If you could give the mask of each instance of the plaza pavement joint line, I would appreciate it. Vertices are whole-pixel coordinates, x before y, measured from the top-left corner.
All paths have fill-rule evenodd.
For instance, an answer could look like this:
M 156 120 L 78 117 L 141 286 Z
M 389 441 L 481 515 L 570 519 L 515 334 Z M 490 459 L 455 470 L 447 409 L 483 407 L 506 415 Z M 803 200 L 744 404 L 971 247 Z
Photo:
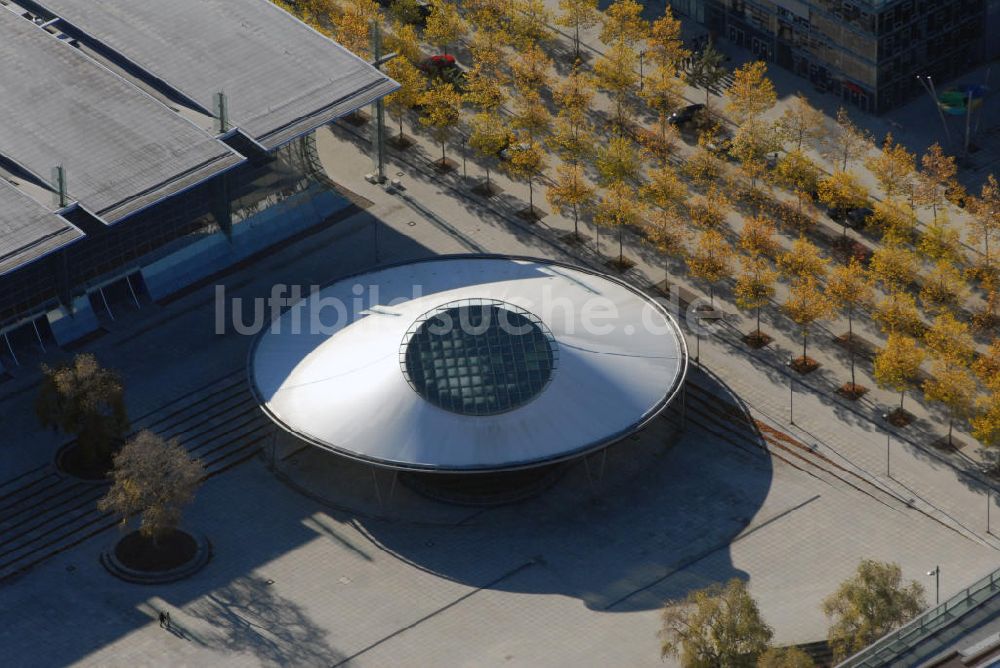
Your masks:
M 536 557 L 519 565 L 501 575 L 493 580 L 466 593 L 447 604 L 427 614 L 408 625 L 400 628 L 334 664 L 333 668 L 342 666 L 384 643 L 410 630 L 457 605 L 485 589 L 489 589 L 534 565 L 541 563 L 541 559 Z
M 603 610 L 609 610 L 637 594 L 648 590 L 660 584 L 677 573 L 685 570 L 711 555 L 736 543 L 763 528 L 821 498 L 821 495 L 817 494 L 793 506 L 750 528 L 745 529 L 734 537 L 707 549 L 671 568 L 663 575 L 655 580 L 624 595 L 605 606 Z

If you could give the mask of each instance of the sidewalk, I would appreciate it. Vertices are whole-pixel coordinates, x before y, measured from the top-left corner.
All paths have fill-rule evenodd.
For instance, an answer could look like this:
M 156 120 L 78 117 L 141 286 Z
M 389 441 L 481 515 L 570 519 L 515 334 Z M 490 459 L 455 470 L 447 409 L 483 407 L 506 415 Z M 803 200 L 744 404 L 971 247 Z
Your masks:
M 886 488 L 920 506 L 962 532 L 975 535 L 977 539 L 1000 548 L 1000 540 L 985 534 L 986 486 L 976 471 L 975 454 L 950 455 L 934 451 L 927 445 L 946 431 L 938 418 L 911 397 L 906 403 L 919 420 L 908 428 L 916 442 L 906 442 L 904 433 L 893 435 L 892 479 L 885 475 L 885 422 L 880 418 L 886 407 L 898 404 L 898 396 L 878 389 L 861 361 L 858 365 L 858 381 L 872 389 L 863 401 L 854 403 L 836 397 L 831 391 L 849 378 L 849 370 L 833 345 L 820 340 L 846 330 L 846 322 L 834 321 L 812 335 L 810 354 L 823 364 L 821 370 L 807 377 L 796 376 L 796 427 L 788 424 L 788 382 L 783 363 L 801 350 L 801 342 L 785 323 L 775 327 L 766 317 L 764 327 L 776 340 L 764 351 L 752 355 L 742 344 L 734 344 L 733 335 L 707 338 L 701 342 L 701 359 L 766 419 L 812 444 Z M 468 247 L 572 260 L 608 272 L 590 246 L 572 248 L 562 243 L 559 237 L 572 230 L 572 221 L 550 214 L 540 223 L 526 223 L 515 214 L 526 205 L 527 186 L 513 183 L 500 174 L 494 177 L 505 193 L 486 201 L 470 192 L 470 183 L 458 173 L 441 175 L 429 164 L 436 152 L 419 136 L 419 144 L 431 158 L 422 158 L 416 149 L 400 154 L 390 149 L 390 175 L 403 181 L 405 199 L 384 219 L 387 226 L 406 225 L 411 217 L 419 215 L 406 202 L 420 202 L 419 206 L 433 214 L 428 224 L 448 226 L 441 231 L 450 236 L 459 228 L 471 241 Z M 339 126 L 318 135 L 319 156 L 332 177 L 376 202 L 388 199 L 383 188 L 363 181 L 359 175 L 368 172 L 366 143 L 354 130 Z M 662 261 L 629 238 L 625 252 L 639 264 L 627 274 L 628 280 L 643 288 L 663 279 Z M 729 330 L 750 331 L 753 322 L 724 303 Z M 856 323 L 856 330 L 871 339 L 874 335 L 867 323 Z M 696 294 L 705 294 L 695 285 L 683 279 L 679 283 Z M 468 166 L 470 182 L 482 173 L 470 162 Z M 689 347 L 693 355 L 698 343 L 689 331 Z M 610 241 L 602 236 L 602 247 L 610 252 Z M 819 395 L 804 391 L 809 387 L 820 389 Z M 353 158 L 345 161 L 344 152 L 352 152 Z
M 983 461 L 980 447 L 967 435 L 956 434 L 958 440 L 967 446 L 959 452 L 938 452 L 928 446 L 944 433 L 941 412 L 937 407 L 926 408 L 913 399 L 921 393 L 919 389 L 911 393 L 908 404 L 918 418 L 917 423 L 897 436 L 910 440 L 918 455 L 937 466 L 948 464 L 963 468 L 964 486 L 982 490 L 987 486 L 996 487 L 996 483 L 985 479 L 977 472 Z M 847 355 L 829 340 L 846 330 L 846 321 L 839 317 L 822 324 L 812 336 L 811 355 L 823 363 L 822 371 L 801 381 L 828 394 L 848 379 Z M 840 405 L 839 411 L 869 420 L 872 429 L 884 435 L 884 421 L 880 416 L 897 401 L 891 394 L 877 389 L 864 361 L 859 359 L 858 368 L 859 382 L 873 389 L 865 399 L 855 404 L 834 398 L 823 400 Z M 800 348 L 796 328 L 777 312 L 777 304 L 784 296 L 787 287 L 779 284 L 776 300 L 765 317 L 769 322 L 766 329 L 778 340 L 771 346 L 771 363 L 781 369 L 785 358 Z M 512 224 L 524 227 L 523 223 L 516 215 L 517 210 L 526 206 L 526 188 L 491 170 L 495 181 L 505 190 L 503 194 L 490 200 L 490 207 L 504 215 Z M 425 170 L 428 160 L 439 154 L 414 123 L 407 131 L 418 139 L 418 146 L 403 154 L 393 152 L 397 160 L 412 169 Z M 631 241 L 629 255 L 641 261 L 634 273 L 642 276 L 640 283 L 662 280 L 655 251 L 637 246 L 635 235 L 626 234 Z M 558 237 L 570 227 L 570 222 L 556 215 L 549 215 L 536 229 L 546 229 L 548 240 L 562 250 Z M 450 185 L 466 199 L 482 201 L 468 193 L 468 184 L 455 175 L 445 176 L 427 171 L 436 182 Z M 878 344 L 883 338 L 868 317 L 861 317 L 855 326 L 861 336 Z M 594 53 L 600 52 L 597 27 L 582 32 L 583 44 Z M 799 80 L 783 70 L 775 69 L 770 74 L 775 77 L 780 91 Z M 747 332 L 750 328 L 749 319 L 740 314 L 730 313 L 728 320 L 735 328 Z M 469 173 L 469 179 L 481 179 L 485 173 L 473 164 L 471 156 L 464 167 Z M 747 59 L 747 53 L 723 46 L 724 50 L 732 51 L 734 66 Z M 839 228 L 821 215 L 819 225 L 839 234 Z M 690 99 L 703 99 L 703 92 L 686 87 L 686 96 Z M 742 225 L 740 216 L 734 212 L 728 219 L 735 231 Z M 865 169 L 858 167 L 870 188 L 875 189 L 875 180 Z M 680 280 L 680 284 L 698 294 L 706 294 L 688 280 Z M 952 207 L 952 221 L 961 224 L 964 213 Z M 363 141 L 357 129 L 346 128 L 352 136 L 349 141 Z M 596 99 L 597 107 L 607 108 L 607 98 L 599 93 Z M 690 154 L 692 148 L 681 142 L 679 148 L 682 156 Z M 769 114 L 778 117 L 783 106 L 784 99 Z M 451 146 L 452 157 L 458 160 L 460 147 Z M 550 11 L 557 11 L 557 2 L 548 1 Z M 609 242 L 605 234 L 602 240 L 605 251 Z M 730 299 L 726 311 L 735 311 Z M 822 162 L 823 158 L 813 151 L 813 156 Z M 536 203 L 542 200 L 540 193 L 536 192 Z M 469 205 L 463 202 L 461 207 L 467 209 Z M 723 289 L 723 300 L 728 298 Z
M 996 552 L 956 524 L 897 502 L 883 503 L 829 478 L 729 444 L 701 425 L 693 404 L 687 435 L 662 455 L 662 466 L 623 488 L 603 489 L 570 507 L 525 515 L 521 507 L 475 512 L 475 518 L 444 526 L 379 520 L 325 508 L 281 485 L 258 460 L 210 481 L 200 492 L 185 521 L 210 533 L 216 556 L 207 569 L 192 579 L 153 590 L 120 583 L 103 572 L 95 559 L 105 537 L 58 556 L 3 590 L 0 639 L 16 662 L 94 665 L 243 665 L 322 664 L 427 666 L 447 663 L 545 665 L 658 665 L 656 634 L 662 600 L 734 575 L 746 578 L 779 642 L 806 642 L 822 638 L 826 621 L 817 605 L 865 557 L 899 561 L 907 579 L 919 579 L 935 563 L 942 563 L 942 595 L 954 592 L 995 562 Z M 355 146 L 324 131 L 320 149 L 334 178 L 376 203 L 367 213 L 289 248 L 224 281 L 237 295 L 267 295 L 271 282 L 332 279 L 371 265 L 374 255 L 373 221 L 378 221 L 382 262 L 478 248 L 485 251 L 537 255 L 597 265 L 593 253 L 579 259 L 565 251 L 554 236 L 569 229 L 567 221 L 530 225 L 455 195 L 448 184 L 394 162 L 407 189 L 405 201 L 363 181 L 368 158 Z M 753 406 L 760 421 L 803 439 L 806 434 L 788 429 L 783 412 L 784 386 L 750 358 L 731 352 L 724 338 L 702 340 L 702 359 Z M 184 316 L 182 312 L 211 298 L 211 285 L 163 309 L 163 327 L 136 336 L 127 346 L 164 344 L 202 320 L 192 351 L 163 357 L 196 376 L 200 371 L 184 358 L 200 347 L 206 357 L 239 358 L 240 338 L 209 335 L 210 308 Z M 841 423 L 825 409 L 796 398 L 797 419 L 810 429 L 838 434 L 849 447 L 872 445 L 864 424 Z M 156 610 L 169 609 L 182 637 L 157 629 Z M 132 392 L 147 394 L 156 388 L 156 373 L 144 380 L 132 375 Z

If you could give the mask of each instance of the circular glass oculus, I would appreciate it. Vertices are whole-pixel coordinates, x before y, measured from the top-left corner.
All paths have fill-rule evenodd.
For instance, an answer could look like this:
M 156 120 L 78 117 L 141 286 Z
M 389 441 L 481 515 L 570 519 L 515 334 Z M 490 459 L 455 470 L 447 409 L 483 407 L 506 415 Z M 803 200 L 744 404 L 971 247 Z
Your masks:
M 496 300 L 463 300 L 442 305 L 418 318 L 406 333 L 401 346 L 401 366 L 408 383 L 423 398 L 444 410 L 471 416 L 492 415 L 509 411 L 525 404 L 540 394 L 551 380 L 558 358 L 557 346 L 551 332 L 536 316 L 516 306 Z

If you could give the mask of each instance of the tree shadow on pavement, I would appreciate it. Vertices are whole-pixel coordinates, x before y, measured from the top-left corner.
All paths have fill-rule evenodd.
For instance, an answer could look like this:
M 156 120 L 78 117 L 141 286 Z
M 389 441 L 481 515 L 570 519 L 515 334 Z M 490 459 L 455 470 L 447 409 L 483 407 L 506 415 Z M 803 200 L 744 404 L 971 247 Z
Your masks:
M 259 576 L 253 574 L 241 577 L 210 593 L 190 607 L 189 614 L 211 625 L 213 632 L 201 634 L 201 642 L 208 647 L 229 653 L 251 655 L 259 663 L 266 666 L 332 665 L 344 657 L 326 643 L 327 631 L 314 623 L 300 606 L 276 594 L 268 582 Z

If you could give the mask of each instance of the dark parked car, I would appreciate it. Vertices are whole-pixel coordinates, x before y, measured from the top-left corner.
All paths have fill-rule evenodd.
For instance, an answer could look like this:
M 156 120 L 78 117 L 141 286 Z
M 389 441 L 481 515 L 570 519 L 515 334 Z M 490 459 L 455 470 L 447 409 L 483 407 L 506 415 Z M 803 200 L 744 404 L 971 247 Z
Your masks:
M 829 216 L 835 221 L 856 229 L 864 227 L 867 220 L 874 212 L 872 208 L 868 207 L 858 207 L 856 208 L 837 208 L 829 210 Z
M 668 123 L 675 126 L 685 125 L 695 120 L 697 114 L 706 107 L 702 104 L 692 104 L 677 110 L 668 117 Z
M 454 56 L 449 54 L 439 54 L 425 58 L 419 65 L 419 69 L 428 75 L 429 78 L 452 83 L 456 90 L 460 92 L 464 90 L 465 78 L 464 72 L 456 61 Z
M 432 11 L 432 7 L 426 2 L 418 1 L 415 6 L 415 15 L 406 21 L 421 27 L 426 26 L 426 21 Z M 395 0 L 377 0 L 378 4 L 385 10 L 390 11 Z M 292 5 L 296 4 L 293 0 Z

